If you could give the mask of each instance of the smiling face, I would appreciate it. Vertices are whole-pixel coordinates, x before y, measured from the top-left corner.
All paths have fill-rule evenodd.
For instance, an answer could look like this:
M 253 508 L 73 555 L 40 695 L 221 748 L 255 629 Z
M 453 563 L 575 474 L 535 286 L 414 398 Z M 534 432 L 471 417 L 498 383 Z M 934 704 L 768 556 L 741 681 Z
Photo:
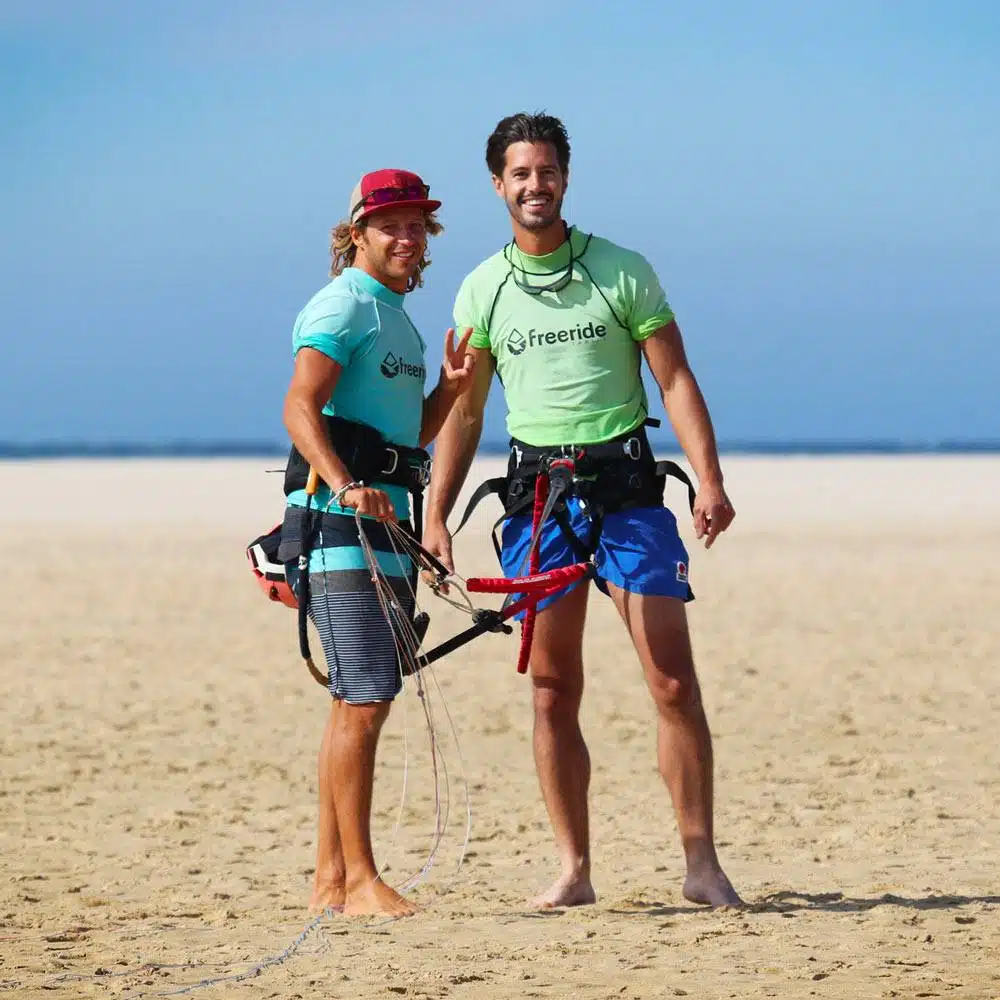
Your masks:
M 369 216 L 365 226 L 351 228 L 351 236 L 357 248 L 354 266 L 364 270 L 389 288 L 401 294 L 405 292 L 423 257 L 427 246 L 428 224 L 424 209 L 409 207 L 387 208 Z
M 535 233 L 546 229 L 559 221 L 568 178 L 561 170 L 555 147 L 549 143 L 516 142 L 507 147 L 502 175 L 492 177 L 497 194 L 504 199 L 514 223 L 529 232 Z

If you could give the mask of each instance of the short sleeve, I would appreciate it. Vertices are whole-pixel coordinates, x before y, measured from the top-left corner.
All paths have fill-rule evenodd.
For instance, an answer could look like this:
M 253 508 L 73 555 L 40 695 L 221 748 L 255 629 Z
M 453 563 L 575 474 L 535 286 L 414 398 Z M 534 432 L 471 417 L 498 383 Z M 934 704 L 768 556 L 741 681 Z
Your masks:
M 468 343 L 473 347 L 482 349 L 490 347 L 489 333 L 486 319 L 482 314 L 482 309 L 477 305 L 474 290 L 473 276 L 469 275 L 463 282 L 457 294 L 454 307 L 454 319 L 456 333 L 460 335 L 466 329 L 471 327 L 473 332 Z
M 664 291 L 654 270 L 647 260 L 637 253 L 633 263 L 623 275 L 627 322 L 633 341 L 643 341 L 674 319 L 674 313 L 667 301 Z
M 319 351 L 344 367 L 350 364 L 352 359 L 368 340 L 373 329 L 372 318 L 366 316 L 363 304 L 350 295 L 334 295 L 326 299 L 320 307 L 306 316 L 300 316 L 293 335 L 293 354 L 297 354 L 301 348 L 308 347 Z

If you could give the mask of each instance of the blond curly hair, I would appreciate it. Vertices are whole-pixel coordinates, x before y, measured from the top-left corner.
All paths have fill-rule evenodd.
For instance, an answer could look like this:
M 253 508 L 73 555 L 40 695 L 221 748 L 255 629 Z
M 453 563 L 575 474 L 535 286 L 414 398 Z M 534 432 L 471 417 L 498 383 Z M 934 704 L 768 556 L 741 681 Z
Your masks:
M 357 250 L 351 232 L 352 226 L 350 222 L 342 221 L 331 230 L 330 241 L 330 253 L 331 259 L 330 276 L 335 277 L 342 273 L 345 268 L 354 266 Z M 432 262 L 425 249 L 424 253 L 414 273 L 409 280 L 406 289 L 407 293 L 423 285 L 423 272 Z M 433 213 L 425 214 L 427 236 L 437 236 L 445 229 Z M 366 228 L 368 220 L 364 219 L 355 225 L 357 229 L 362 230 Z

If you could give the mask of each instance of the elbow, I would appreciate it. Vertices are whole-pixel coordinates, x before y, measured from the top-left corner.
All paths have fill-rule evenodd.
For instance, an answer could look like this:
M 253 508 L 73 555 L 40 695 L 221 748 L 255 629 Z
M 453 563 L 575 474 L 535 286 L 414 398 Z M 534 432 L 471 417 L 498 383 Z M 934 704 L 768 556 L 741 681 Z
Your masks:
M 295 402 L 291 393 L 286 396 L 283 409 L 283 424 L 290 437 L 294 438 L 295 410 Z
M 283 422 L 286 430 L 292 442 L 296 443 L 301 434 L 303 425 L 303 416 L 308 408 L 308 403 L 299 392 L 290 391 L 286 397 L 283 409 Z
M 672 369 L 668 376 L 664 378 L 661 384 L 663 398 L 672 397 L 696 385 L 694 374 L 686 364 Z
M 475 431 L 482 427 L 484 412 L 483 406 L 475 406 L 468 392 L 460 397 L 453 406 L 450 416 L 450 420 L 465 432 Z

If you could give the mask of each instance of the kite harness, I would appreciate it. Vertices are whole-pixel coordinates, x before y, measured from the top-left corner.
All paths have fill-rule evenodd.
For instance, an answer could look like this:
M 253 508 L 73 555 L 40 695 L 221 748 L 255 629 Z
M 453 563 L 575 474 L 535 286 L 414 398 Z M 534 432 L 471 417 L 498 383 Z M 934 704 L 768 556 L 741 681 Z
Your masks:
M 497 528 L 507 518 L 531 512 L 532 532 L 526 564 L 515 577 L 464 579 L 464 602 L 448 601 L 471 615 L 473 625 L 425 653 L 413 652 L 401 657 L 403 673 L 412 673 L 453 652 L 485 632 L 513 632 L 509 620 L 524 611 L 517 670 L 523 674 L 528 667 L 538 603 L 594 575 L 594 559 L 606 514 L 634 507 L 662 506 L 667 477 L 676 478 L 687 486 L 689 506 L 693 507 L 695 490 L 687 474 L 673 461 L 655 461 L 644 427 L 660 425 L 658 420 L 648 419 L 634 431 L 600 444 L 535 447 L 513 439 L 507 475 L 485 481 L 472 495 L 455 533 L 462 529 L 479 503 L 492 493 L 500 496 L 505 511 L 492 530 L 493 544 L 500 557 Z M 430 458 L 425 450 L 391 444 L 371 426 L 335 417 L 325 417 L 331 444 L 356 481 L 375 486 L 394 484 L 406 487 L 413 499 L 413 523 L 380 525 L 365 518 L 326 513 L 313 505 L 320 480 L 293 446 L 285 472 L 285 495 L 305 488 L 307 499 L 305 507 L 288 506 L 283 523 L 251 542 L 246 551 L 255 577 L 269 599 L 297 609 L 300 651 L 314 679 L 325 686 L 328 680 L 313 662 L 308 643 L 309 556 L 322 532 L 335 536 L 348 534 L 355 543 L 374 530 L 388 531 L 398 549 L 409 556 L 437 595 L 443 598 L 449 587 L 463 593 L 459 578 L 421 545 L 423 493 L 430 479 Z M 579 560 L 571 565 L 540 573 L 540 542 L 542 527 L 552 516 Z M 591 521 L 589 536 L 583 540 L 572 530 L 566 500 L 578 496 Z M 501 609 L 475 608 L 467 593 L 505 593 Z M 420 610 L 409 625 L 422 643 L 429 624 L 429 615 Z M 297 566 L 296 581 L 289 580 L 286 566 Z

